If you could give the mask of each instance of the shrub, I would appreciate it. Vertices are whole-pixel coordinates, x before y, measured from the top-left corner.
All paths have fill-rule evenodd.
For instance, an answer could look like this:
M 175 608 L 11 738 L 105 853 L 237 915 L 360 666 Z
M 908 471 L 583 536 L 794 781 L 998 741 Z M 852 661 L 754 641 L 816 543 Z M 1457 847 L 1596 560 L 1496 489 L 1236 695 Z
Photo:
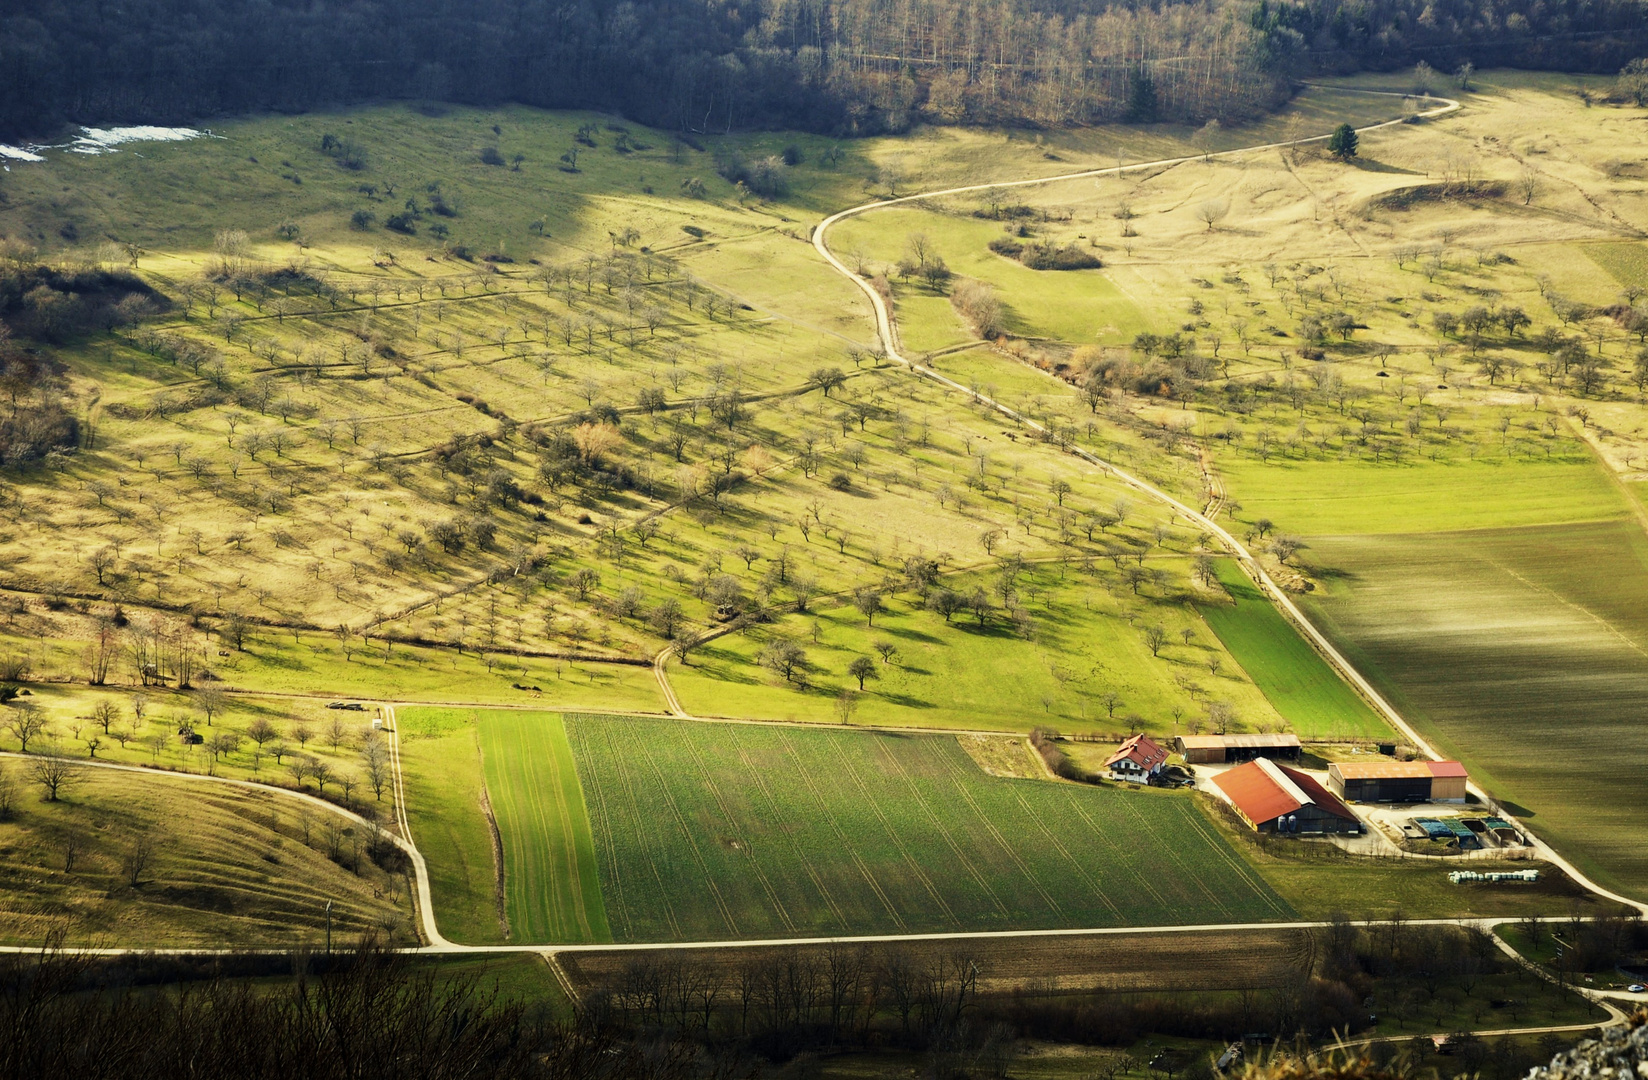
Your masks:
M 386 219 L 385 224 L 390 230 L 407 235 L 416 235 L 417 230 L 415 217 L 409 213 L 397 213 Z
M 502 154 L 496 147 L 489 146 L 484 148 L 480 151 L 480 160 L 486 164 L 496 166 L 501 166 L 505 164 L 505 160 Z
M 352 215 L 350 221 L 352 227 L 358 230 L 367 230 L 375 220 L 375 216 L 371 211 L 364 209 L 358 209 Z
M 828 486 L 837 491 L 848 491 L 852 486 L 852 481 L 849 475 L 844 472 L 837 472 L 831 476 L 828 482 Z

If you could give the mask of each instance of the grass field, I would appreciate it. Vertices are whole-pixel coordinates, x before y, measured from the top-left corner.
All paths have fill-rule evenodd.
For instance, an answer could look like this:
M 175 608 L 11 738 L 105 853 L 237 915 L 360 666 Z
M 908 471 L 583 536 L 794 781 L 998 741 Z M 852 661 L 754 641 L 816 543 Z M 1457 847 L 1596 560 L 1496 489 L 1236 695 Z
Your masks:
M 1598 881 L 1628 894 L 1647 895 L 1648 858 L 1641 840 L 1648 814 L 1635 794 L 1648 767 L 1648 741 L 1641 736 L 1640 705 L 1648 688 L 1648 544 L 1633 520 L 1552 527 L 1429 535 L 1318 540 L 1312 556 L 1335 570 L 1328 590 L 1306 600 L 1307 608 L 1355 664 L 1447 753 L 1461 755 L 1480 784 Z M 1578 776 L 1547 767 L 1553 750 L 1581 764 Z
M 836 722 L 839 691 L 858 688 L 846 669 L 857 656 L 875 657 L 874 644 L 885 641 L 897 649 L 892 661 L 876 665 L 877 678 L 867 681 L 851 721 L 865 724 L 1026 731 L 1040 724 L 1068 731 L 1117 733 L 1140 730 L 1166 734 L 1195 719 L 1212 701 L 1227 703 L 1244 729 L 1280 724 L 1281 719 L 1233 656 L 1202 625 L 1184 599 L 1191 593 L 1176 580 L 1186 571 L 1182 559 L 1162 555 L 1149 561 L 1174 577 L 1174 587 L 1135 597 L 1109 575 L 1051 564 L 1028 567 L 1016 586 L 1032 624 L 1028 636 L 997 616 L 981 628 L 967 612 L 950 621 L 919 606 L 919 598 L 887 597 L 887 608 L 870 626 L 852 606 L 818 604 L 808 617 L 793 616 L 710 642 L 685 665 L 672 662 L 668 673 L 684 707 L 694 714 Z M 805 687 L 771 675 L 755 663 L 765 643 L 775 636 L 788 636 L 804 645 L 810 667 Z M 960 575 L 946 584 L 953 588 L 992 587 L 992 578 L 981 573 Z M 1143 633 L 1157 623 L 1167 631 L 1167 641 L 1153 657 Z M 1119 695 L 1115 707 L 1106 707 L 1105 693 Z
M 83 766 L 56 801 L 46 801 L 31 782 L 29 763 L 12 759 L 0 763 L 0 771 L 13 791 L 13 807 L 0 824 L 0 940 L 9 945 L 40 946 L 52 931 L 63 931 L 70 946 L 118 944 L 134 947 L 320 946 L 324 941 L 329 900 L 335 942 L 342 945 L 368 932 L 396 944 L 416 941 L 411 899 L 400 877 L 380 869 L 363 852 L 364 832 L 319 808 L 307 807 L 278 794 L 173 778 L 163 779 Z M 147 863 L 134 873 L 134 857 L 146 842 Z
M 491 831 L 481 803 L 484 781 L 479 745 L 478 712 L 467 709 L 406 708 L 397 711 L 408 816 L 413 839 L 428 862 L 437 926 L 448 939 L 467 944 L 496 944 L 506 941 L 506 925 L 498 891 L 499 869 L 494 860 Z
M 1508 527 L 1617 518 L 1628 511 L 1624 498 L 1579 446 L 1573 445 L 1570 460 L 1555 462 L 1418 461 L 1399 465 L 1377 465 L 1359 461 L 1259 462 L 1248 458 L 1224 457 L 1219 466 L 1233 495 L 1241 500 L 1243 521 L 1270 518 L 1279 530 L 1305 537 L 1444 531 Z
M 590 803 L 607 912 L 615 940 L 630 941 L 1072 926 L 1278 918 L 1289 911 L 1182 797 L 987 777 L 950 738 L 579 716 L 568 718 L 568 730 Z
M 1219 581 L 1233 601 L 1226 605 L 1207 604 L 1200 608 L 1203 617 L 1294 732 L 1304 739 L 1340 738 L 1361 739 L 1389 737 L 1392 729 L 1338 675 L 1246 577 L 1232 560 L 1220 559 L 1216 570 Z
M 484 773 L 504 846 L 506 910 L 511 936 L 524 941 L 595 942 L 612 940 L 606 918 L 588 814 L 562 717 L 558 713 L 492 712 L 479 727 Z

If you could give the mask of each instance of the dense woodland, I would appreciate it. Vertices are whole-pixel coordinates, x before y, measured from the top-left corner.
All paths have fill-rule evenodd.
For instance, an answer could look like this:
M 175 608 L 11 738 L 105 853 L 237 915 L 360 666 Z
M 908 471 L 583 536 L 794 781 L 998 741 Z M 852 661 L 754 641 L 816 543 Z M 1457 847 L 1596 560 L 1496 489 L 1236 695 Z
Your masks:
M 381 98 L 599 108 L 684 132 L 780 125 L 843 134 L 901 130 L 916 121 L 1061 125 L 1113 119 L 1241 119 L 1280 101 L 1291 80 L 1314 73 L 1409 67 L 1421 60 L 1445 72 L 1462 63 L 1613 72 L 1642 50 L 1648 31 L 1644 0 L 1327 0 L 1140 4 L 1086 0 L 712 0 L 569 0 L 275 0 L 230 4 L 209 0 L 47 0 L 8 7 L 0 22 L 0 138 L 46 137 L 64 123 L 192 122 L 216 115 L 265 110 L 294 111 Z

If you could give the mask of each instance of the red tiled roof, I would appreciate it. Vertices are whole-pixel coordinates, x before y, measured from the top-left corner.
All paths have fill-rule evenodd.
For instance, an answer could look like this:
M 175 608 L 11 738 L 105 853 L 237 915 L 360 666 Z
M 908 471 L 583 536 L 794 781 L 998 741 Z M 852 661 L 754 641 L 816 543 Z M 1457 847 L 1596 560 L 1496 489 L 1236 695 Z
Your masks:
M 1280 766 L 1265 759 L 1259 759 L 1219 774 L 1213 781 L 1251 823 L 1257 824 L 1291 813 L 1308 804 L 1314 804 L 1329 813 L 1350 820 L 1356 820 L 1355 816 L 1346 806 L 1306 773 Z
M 1431 761 L 1426 763 L 1433 777 L 1445 777 L 1464 778 L 1468 775 L 1466 770 L 1462 764 L 1456 761 Z
M 1145 735 L 1139 734 L 1128 738 L 1116 752 L 1106 759 L 1104 766 L 1109 767 L 1123 760 L 1131 760 L 1143 770 L 1147 771 L 1166 761 L 1167 753 L 1159 744 Z
M 1302 802 L 1273 781 L 1255 760 L 1218 775 L 1213 780 L 1248 821 L 1255 824 L 1273 819 L 1298 809 Z

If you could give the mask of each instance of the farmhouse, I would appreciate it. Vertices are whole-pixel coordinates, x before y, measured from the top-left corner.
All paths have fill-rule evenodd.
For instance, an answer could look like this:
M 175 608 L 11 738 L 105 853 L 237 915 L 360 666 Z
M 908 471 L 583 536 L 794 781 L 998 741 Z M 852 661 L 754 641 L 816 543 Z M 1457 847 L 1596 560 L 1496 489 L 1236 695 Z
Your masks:
M 1264 757 L 1256 759 L 1216 776 L 1213 781 L 1230 801 L 1240 816 L 1257 831 L 1290 834 L 1360 833 L 1362 826 L 1353 811 L 1306 773 L 1278 765 Z
M 1159 772 L 1167 760 L 1167 750 L 1146 735 L 1136 734 L 1127 739 L 1102 765 L 1109 770 L 1112 779 L 1144 783 Z
M 1404 761 L 1374 760 L 1376 761 L 1332 763 L 1329 768 L 1329 784 L 1335 794 L 1347 801 L 1367 803 L 1462 802 L 1466 800 L 1467 772 L 1458 761 Z
M 1301 753 L 1300 739 L 1294 734 L 1239 734 L 1235 735 L 1185 735 L 1177 737 L 1176 748 L 1187 764 L 1212 764 L 1245 762 L 1259 757 L 1297 761 Z

